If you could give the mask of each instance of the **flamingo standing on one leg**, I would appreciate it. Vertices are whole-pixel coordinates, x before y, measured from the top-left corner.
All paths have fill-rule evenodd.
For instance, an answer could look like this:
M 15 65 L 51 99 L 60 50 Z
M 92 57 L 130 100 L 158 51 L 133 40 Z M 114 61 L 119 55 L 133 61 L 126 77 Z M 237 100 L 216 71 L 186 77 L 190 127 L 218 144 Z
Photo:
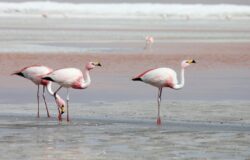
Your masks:
M 38 119 L 40 117 L 39 106 L 39 89 L 41 84 L 43 87 L 43 98 L 45 105 L 47 113 L 47 116 L 50 117 L 49 111 L 48 110 L 47 103 L 45 97 L 45 86 L 49 94 L 54 96 L 54 93 L 51 88 L 51 82 L 50 82 L 46 80 L 42 79 L 42 77 L 52 72 L 53 70 L 50 68 L 46 66 L 38 65 L 32 65 L 34 66 L 29 66 L 22 69 L 12 74 L 13 75 L 18 75 L 22 77 L 26 78 L 30 80 L 36 84 L 38 88 L 37 89 L 37 98 L 38 108 L 37 115 Z M 61 99 L 59 95 L 56 95 L 56 102 L 57 104 L 61 109 L 62 114 L 64 111 L 65 102 Z
M 182 82 L 178 83 L 177 76 L 176 72 L 173 70 L 169 68 L 161 68 L 153 69 L 146 71 L 132 79 L 134 81 L 142 81 L 149 84 L 154 86 L 158 88 L 158 95 L 157 99 L 158 105 L 158 110 L 157 125 L 161 125 L 160 110 L 161 97 L 162 93 L 162 89 L 163 87 L 167 87 L 178 90 L 184 87 L 184 69 L 193 63 L 196 63 L 195 60 L 183 60 L 181 64 L 181 81 Z
M 151 49 L 152 44 L 154 43 L 154 39 L 153 36 L 146 36 L 145 39 L 146 43 L 144 49 L 149 49 L 147 48 Z
M 56 70 L 53 72 L 47 75 L 43 78 L 41 79 L 52 81 L 59 84 L 61 86 L 55 91 L 54 95 L 55 94 L 63 87 L 67 88 L 67 121 L 69 121 L 69 88 L 80 89 L 86 89 L 91 83 L 90 74 L 89 76 L 89 71 L 97 66 L 101 66 L 102 65 L 98 62 L 89 62 L 85 67 L 85 75 L 86 80 L 84 80 L 83 75 L 83 74 L 80 69 L 74 68 L 67 68 Z M 60 122 L 62 120 L 60 111 L 58 109 L 58 118 Z

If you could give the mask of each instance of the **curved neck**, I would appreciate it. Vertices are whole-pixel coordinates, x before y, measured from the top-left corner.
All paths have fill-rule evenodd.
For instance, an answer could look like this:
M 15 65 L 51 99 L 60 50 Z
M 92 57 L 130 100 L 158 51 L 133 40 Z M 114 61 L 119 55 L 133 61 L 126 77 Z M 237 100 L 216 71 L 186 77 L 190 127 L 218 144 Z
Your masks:
M 53 82 L 49 81 L 46 87 L 46 88 L 48 92 L 51 96 L 54 96 L 54 93 L 52 89 L 52 83 Z M 61 97 L 57 94 L 56 93 L 56 98 L 60 98 Z
M 181 77 L 180 75 L 181 81 L 180 83 L 175 85 L 173 88 L 175 89 L 179 89 L 183 88 L 185 83 L 184 73 L 184 69 L 182 66 L 181 73 Z
M 89 70 L 87 69 L 85 69 L 85 81 L 82 81 L 81 84 L 81 88 L 83 89 L 88 87 L 91 83 L 90 75 L 89 74 Z

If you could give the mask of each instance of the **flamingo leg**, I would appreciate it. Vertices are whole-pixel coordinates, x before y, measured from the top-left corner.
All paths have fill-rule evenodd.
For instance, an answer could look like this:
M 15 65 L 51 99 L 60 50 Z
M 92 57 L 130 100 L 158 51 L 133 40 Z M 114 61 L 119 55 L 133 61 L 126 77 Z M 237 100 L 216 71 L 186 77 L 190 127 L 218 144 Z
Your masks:
M 151 44 L 153 44 L 149 42 L 148 44 L 148 48 L 151 49 Z
M 161 125 L 160 111 L 161 98 L 162 92 L 162 88 L 159 88 L 157 100 L 158 104 L 158 112 L 157 121 L 157 125 Z
M 45 105 L 47 113 L 47 117 L 50 118 L 50 115 L 48 110 L 47 103 L 45 97 L 45 86 L 43 86 L 43 98 Z
M 144 50 L 146 50 L 148 45 L 147 46 L 147 41 L 144 47 Z
M 67 120 L 69 123 L 69 88 L 67 88 L 67 99 L 66 97 L 67 103 Z
M 58 120 L 61 121 L 62 121 L 61 112 L 59 106 L 58 107 Z M 57 99 L 56 94 L 57 96 L 57 92 L 63 87 L 61 86 L 54 92 L 54 96 L 55 100 Z
M 38 105 L 37 118 L 41 117 L 40 116 L 39 109 L 39 86 L 38 84 L 37 95 L 37 101 Z

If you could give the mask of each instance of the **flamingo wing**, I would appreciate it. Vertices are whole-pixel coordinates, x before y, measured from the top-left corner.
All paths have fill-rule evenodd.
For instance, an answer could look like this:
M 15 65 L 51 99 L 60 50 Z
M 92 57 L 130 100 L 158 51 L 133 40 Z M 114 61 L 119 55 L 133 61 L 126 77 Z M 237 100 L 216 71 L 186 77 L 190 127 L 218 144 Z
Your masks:
M 75 83 L 80 80 L 83 81 L 83 76 L 82 72 L 78 69 L 74 68 L 65 68 L 63 69 L 55 70 L 55 71 L 50 74 L 49 74 L 45 77 L 44 78 L 55 82 L 65 87 L 71 87 Z
M 35 83 L 35 84 L 39 84 L 43 82 L 42 81 L 41 78 L 46 75 L 52 72 L 52 69 L 48 67 L 40 65 L 32 65 L 34 66 L 29 66 L 24 68 L 14 74 L 17 74 L 24 77 L 25 78 L 29 79 Z
M 176 84 L 178 83 L 176 73 L 175 71 L 169 68 L 159 68 L 155 69 L 149 70 L 143 73 L 137 77 L 137 81 L 139 79 L 144 82 L 157 87 L 171 87 L 171 88 Z

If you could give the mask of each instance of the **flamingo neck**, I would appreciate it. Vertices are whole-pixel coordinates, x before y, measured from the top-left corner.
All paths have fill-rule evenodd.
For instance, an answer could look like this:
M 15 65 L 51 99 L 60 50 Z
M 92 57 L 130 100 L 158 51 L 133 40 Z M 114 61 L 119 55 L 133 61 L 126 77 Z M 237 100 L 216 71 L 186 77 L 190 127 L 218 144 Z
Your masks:
M 184 67 L 182 67 L 181 72 L 181 77 L 180 75 L 181 79 L 181 82 L 180 83 L 175 85 L 173 88 L 177 90 L 183 88 L 185 83 L 184 72 Z
M 51 96 L 54 96 L 54 92 L 52 90 L 52 83 L 50 80 L 46 86 L 46 88 L 48 92 Z M 61 97 L 57 94 L 56 93 L 56 98 L 60 98 Z
M 82 89 L 86 88 L 91 84 L 91 80 L 89 72 L 89 69 L 85 69 L 85 81 L 82 81 L 81 86 Z

